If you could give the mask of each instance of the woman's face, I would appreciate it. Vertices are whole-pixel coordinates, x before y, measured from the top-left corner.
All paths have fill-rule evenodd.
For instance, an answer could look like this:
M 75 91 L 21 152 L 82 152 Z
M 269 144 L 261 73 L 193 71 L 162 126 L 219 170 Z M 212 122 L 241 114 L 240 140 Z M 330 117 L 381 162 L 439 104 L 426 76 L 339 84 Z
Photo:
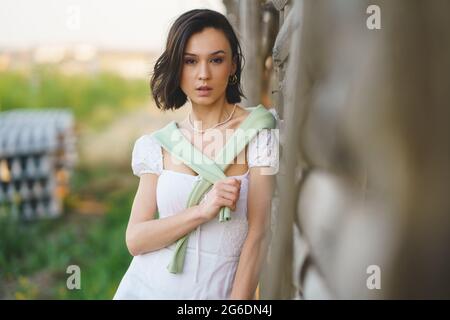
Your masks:
M 220 30 L 212 28 L 205 28 L 200 32 L 192 35 L 187 42 L 184 54 L 182 66 L 181 82 L 180 86 L 182 90 L 194 104 L 205 105 L 213 104 L 219 99 L 224 97 L 226 88 L 228 84 L 229 77 L 235 73 L 236 66 L 232 61 L 232 54 L 230 45 L 224 33 Z M 205 86 L 207 88 L 199 88 Z

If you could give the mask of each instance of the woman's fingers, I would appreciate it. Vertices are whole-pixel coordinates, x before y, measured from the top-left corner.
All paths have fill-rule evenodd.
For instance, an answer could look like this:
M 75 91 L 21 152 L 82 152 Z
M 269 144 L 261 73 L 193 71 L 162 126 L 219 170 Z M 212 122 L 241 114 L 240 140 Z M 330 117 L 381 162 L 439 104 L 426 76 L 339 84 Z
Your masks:
M 234 178 L 228 178 L 218 181 L 216 184 L 217 187 L 221 189 L 225 189 L 228 191 L 232 191 L 230 187 L 240 189 L 241 183 L 242 182 L 238 179 Z
M 232 185 L 239 187 L 240 187 L 241 183 L 241 180 L 234 178 L 227 178 L 229 179 L 225 179 L 225 182 Z
M 233 202 L 235 201 L 233 201 L 225 198 L 221 198 L 220 200 L 221 204 L 221 206 L 225 206 L 229 208 L 233 211 L 235 211 L 236 207 L 235 203 Z
M 224 184 L 220 186 L 219 185 L 219 190 L 222 190 L 227 192 L 238 193 L 240 191 L 240 187 L 233 185 L 228 184 Z
M 236 204 L 239 197 L 234 193 L 226 192 L 222 192 L 217 195 L 226 202 L 223 203 L 235 212 L 236 206 Z
M 217 201 L 217 205 L 226 206 L 230 208 L 231 210 L 235 211 L 236 207 L 236 203 L 239 198 L 240 189 L 241 181 L 235 178 L 227 178 L 217 182 L 214 186 L 214 192 Z
M 219 184 L 225 184 L 229 185 L 240 186 L 241 182 L 241 180 L 234 178 L 226 178 L 216 182 Z
M 222 207 L 223 206 L 227 206 L 234 211 L 236 206 L 237 198 L 238 198 L 235 193 L 228 192 L 217 190 L 209 195 L 213 198 L 211 200 L 214 205 Z
M 218 192 L 218 196 L 232 201 L 235 202 L 238 200 L 238 194 L 236 192 L 220 191 Z

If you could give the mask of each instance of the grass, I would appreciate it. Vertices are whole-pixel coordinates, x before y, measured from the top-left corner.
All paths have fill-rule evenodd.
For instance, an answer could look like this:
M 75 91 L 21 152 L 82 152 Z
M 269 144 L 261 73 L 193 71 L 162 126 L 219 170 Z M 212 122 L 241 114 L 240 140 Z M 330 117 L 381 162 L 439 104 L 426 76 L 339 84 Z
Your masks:
M 122 183 L 122 187 L 117 187 L 117 181 L 122 181 L 123 177 L 117 170 L 113 171 L 104 168 L 100 169 L 79 168 L 79 173 L 74 181 L 73 192 L 80 198 L 91 189 L 98 201 L 108 204 L 104 215 L 81 215 L 73 212 L 79 200 L 68 200 L 69 213 L 55 220 L 40 221 L 24 224 L 4 216 L 0 220 L 0 278 L 7 284 L 3 291 L 7 298 L 24 299 L 48 298 L 61 299 L 111 299 L 132 258 L 125 247 L 125 230 L 135 190 L 134 183 Z M 66 284 L 67 278 L 71 275 L 66 272 L 68 265 L 79 265 L 81 272 L 81 290 L 68 290 Z M 90 189 L 91 182 L 95 182 L 98 187 Z M 104 175 L 106 169 L 110 174 Z

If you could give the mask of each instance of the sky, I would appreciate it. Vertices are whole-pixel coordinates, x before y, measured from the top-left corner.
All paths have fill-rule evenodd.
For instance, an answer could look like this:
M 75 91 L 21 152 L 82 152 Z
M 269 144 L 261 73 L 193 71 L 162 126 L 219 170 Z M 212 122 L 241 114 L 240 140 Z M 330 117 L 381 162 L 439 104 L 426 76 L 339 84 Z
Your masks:
M 194 8 L 208 8 L 224 13 L 226 12 L 221 0 L 0 0 L 0 49 L 23 49 L 40 45 L 91 44 L 106 49 L 161 51 L 164 45 L 170 25 L 181 13 Z

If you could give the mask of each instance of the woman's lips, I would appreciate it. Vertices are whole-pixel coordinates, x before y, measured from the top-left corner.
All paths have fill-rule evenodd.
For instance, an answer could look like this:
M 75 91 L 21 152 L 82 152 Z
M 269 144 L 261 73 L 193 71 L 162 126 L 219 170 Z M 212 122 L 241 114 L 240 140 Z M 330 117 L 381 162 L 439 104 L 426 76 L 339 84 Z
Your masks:
M 197 92 L 199 96 L 206 96 L 210 95 L 210 91 L 211 93 L 212 89 L 196 89 Z

